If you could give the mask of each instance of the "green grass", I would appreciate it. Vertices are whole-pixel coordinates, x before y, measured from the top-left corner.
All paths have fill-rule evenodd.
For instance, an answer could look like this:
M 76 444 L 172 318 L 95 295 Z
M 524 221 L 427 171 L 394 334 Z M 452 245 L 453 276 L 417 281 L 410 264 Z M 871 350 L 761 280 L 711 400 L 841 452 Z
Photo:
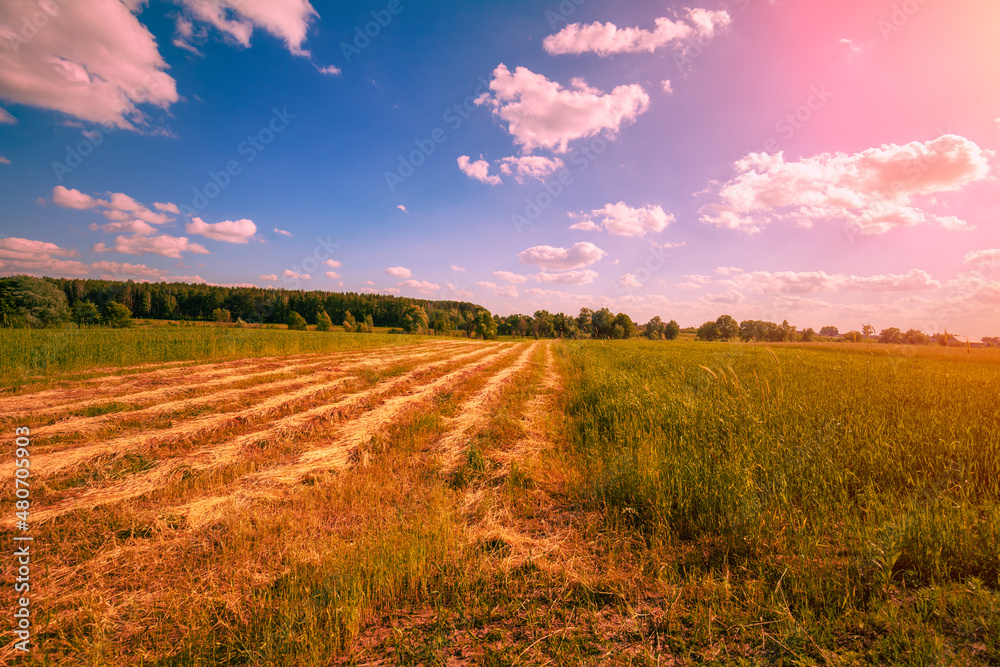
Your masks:
M 716 631 L 736 642 L 748 624 L 774 623 L 773 649 L 802 664 L 860 651 L 865 661 L 925 664 L 972 656 L 999 662 L 1000 513 L 1000 356 L 994 352 L 852 346 L 755 346 L 730 344 L 622 342 L 605 344 L 567 343 L 569 435 L 582 473 L 575 492 L 583 504 L 601 509 L 613 530 L 638 533 L 651 549 L 669 559 L 655 576 L 689 591 L 697 584 L 718 599 L 706 606 L 720 619 Z M 881 627 L 885 636 L 850 649 L 853 624 Z M 981 617 L 960 631 L 955 628 L 970 603 Z M 713 624 L 697 642 L 710 645 Z
M 0 388 L 10 388 L 60 372 L 178 361 L 222 360 L 308 353 L 332 352 L 418 343 L 428 338 L 401 335 L 329 333 L 208 326 L 193 327 L 142 327 L 129 330 L 93 329 L 29 330 L 0 329 Z

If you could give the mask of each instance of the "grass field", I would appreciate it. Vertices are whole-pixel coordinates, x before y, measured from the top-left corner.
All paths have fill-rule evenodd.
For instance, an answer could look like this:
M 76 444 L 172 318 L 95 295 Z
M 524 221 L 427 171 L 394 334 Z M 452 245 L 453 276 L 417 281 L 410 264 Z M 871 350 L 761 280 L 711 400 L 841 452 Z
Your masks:
M 3 359 L 0 419 L 4 430 L 30 426 L 33 651 L 16 655 L 12 641 L 0 651 L 0 663 L 33 665 L 636 664 L 1000 664 L 1000 355 L 996 351 L 851 345 L 748 345 L 677 342 L 496 342 L 304 332 L 217 330 L 208 341 L 167 330 L 94 333 L 88 340 L 0 336 Z M 3 540 L 15 533 L 13 486 L 4 484 Z M 27 349 L 50 361 L 25 367 L 6 355 Z M 14 460 L 0 461 L 0 476 L 14 477 Z

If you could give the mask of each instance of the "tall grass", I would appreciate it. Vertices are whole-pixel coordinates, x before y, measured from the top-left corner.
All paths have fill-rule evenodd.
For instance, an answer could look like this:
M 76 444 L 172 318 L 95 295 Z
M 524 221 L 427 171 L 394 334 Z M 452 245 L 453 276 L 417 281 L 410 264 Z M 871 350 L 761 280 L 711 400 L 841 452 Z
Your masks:
M 149 363 L 214 359 L 221 360 L 381 347 L 387 345 L 412 344 L 422 339 L 410 336 L 366 335 L 341 333 L 207 327 L 113 329 L 95 328 L 86 329 L 34 330 L 0 329 L 0 387 L 16 386 L 30 379 L 60 371 L 75 371 L 100 367 L 123 367 Z
M 701 545 L 700 567 L 721 569 L 726 562 L 776 570 L 810 612 L 831 615 L 885 594 L 892 585 L 928 585 L 975 580 L 1000 589 L 1000 355 L 985 350 L 969 355 L 940 350 L 766 346 L 684 343 L 629 342 L 607 345 L 567 343 L 572 379 L 567 384 L 573 443 L 588 473 L 578 493 L 644 533 L 680 545 Z

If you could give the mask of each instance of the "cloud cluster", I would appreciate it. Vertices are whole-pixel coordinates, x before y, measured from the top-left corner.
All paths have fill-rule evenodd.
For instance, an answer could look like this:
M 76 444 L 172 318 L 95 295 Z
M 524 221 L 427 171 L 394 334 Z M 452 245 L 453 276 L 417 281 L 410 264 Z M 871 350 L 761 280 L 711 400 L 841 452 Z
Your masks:
M 90 229 L 119 234 L 112 244 L 98 243 L 92 248 L 97 252 L 115 252 L 134 255 L 147 254 L 156 254 L 171 258 L 180 258 L 183 253 L 210 254 L 204 246 L 191 242 L 187 237 L 176 237 L 166 234 L 156 234 L 158 225 L 165 225 L 176 220 L 170 216 L 180 214 L 177 204 L 156 202 L 152 209 L 138 202 L 127 194 L 108 192 L 104 199 L 59 185 L 53 189 L 52 202 L 58 206 L 78 210 L 94 210 L 100 212 L 109 222 L 101 224 L 93 223 Z M 257 230 L 256 225 L 248 219 L 207 223 L 195 216 L 186 226 L 186 232 L 219 241 L 244 245 L 254 238 Z
M 590 242 L 579 242 L 567 249 L 545 245 L 536 246 L 526 249 L 517 255 L 521 263 L 536 266 L 545 271 L 567 271 L 584 268 L 595 263 L 608 254 Z
M 471 178 L 490 185 L 498 185 L 502 182 L 499 176 L 489 174 L 490 163 L 484 160 L 471 161 L 470 156 L 464 155 L 457 158 L 457 163 L 461 171 Z
M 732 21 L 727 11 L 715 11 L 698 8 L 686 10 L 688 22 L 661 17 L 655 20 L 655 28 L 651 30 L 637 28 L 618 28 L 615 24 L 595 22 L 587 25 L 577 23 L 569 24 L 559 32 L 545 38 L 542 45 L 548 53 L 555 55 L 595 53 L 602 57 L 623 53 L 653 52 L 668 45 L 683 50 L 692 39 L 711 39 L 718 29 L 727 27 Z
M 934 279 L 925 270 L 913 269 L 904 274 L 892 274 L 869 276 L 861 276 L 838 274 L 828 274 L 822 271 L 799 272 L 791 271 L 770 272 L 766 271 L 744 272 L 737 270 L 728 269 L 724 272 L 727 277 L 716 281 L 716 285 L 737 289 L 778 294 L 805 294 L 840 291 L 869 292 L 896 292 L 930 290 L 941 287 L 941 283 Z
M 35 0 L 5 0 L 0 6 L 0 99 L 12 102 L 61 112 L 78 119 L 133 131 L 147 122 L 139 106 L 148 105 L 165 109 L 179 100 L 175 79 L 166 73 L 167 66 L 153 36 L 137 17 L 147 4 L 139 0 L 98 0 L 40 3 Z M 178 0 L 186 12 L 177 19 L 174 44 L 198 54 L 193 42 L 204 38 L 206 32 L 198 24 L 213 26 L 237 43 L 248 47 L 255 26 L 281 39 L 292 54 L 309 55 L 302 46 L 311 23 L 318 15 L 307 0 Z M 0 112 L 0 122 L 10 122 L 7 111 Z
M 614 134 L 625 124 L 632 122 L 649 108 L 649 97 L 643 88 L 637 84 L 618 86 L 607 94 L 589 86 L 583 79 L 574 78 L 569 89 L 523 67 L 518 67 L 512 73 L 503 63 L 494 70 L 489 93 L 484 93 L 475 103 L 490 107 L 496 116 L 507 124 L 507 130 L 526 153 L 542 148 L 565 154 L 570 141 L 594 136 L 603 131 Z
M 168 272 L 141 264 L 123 263 L 112 261 L 101 261 L 90 263 L 65 258 L 79 257 L 79 253 L 72 249 L 63 248 L 53 243 L 16 237 L 0 238 L 0 271 L 11 272 L 22 272 L 30 274 L 69 277 L 96 275 L 104 279 L 167 280 L 179 280 L 179 277 L 167 277 Z
M 578 220 L 570 229 L 595 231 L 604 230 L 614 235 L 629 237 L 640 237 L 650 232 L 655 233 L 661 232 L 676 219 L 673 215 L 664 211 L 661 206 L 649 206 L 634 208 L 621 201 L 616 204 L 608 204 L 603 208 L 594 210 L 589 213 L 581 212 L 569 214 L 571 218 Z
M 702 208 L 701 219 L 704 223 L 756 233 L 776 220 L 786 219 L 808 227 L 816 220 L 837 220 L 850 224 L 864 234 L 880 234 L 897 227 L 929 223 L 951 229 L 967 227 L 964 222 L 953 217 L 943 217 L 918 207 L 914 198 L 957 190 L 988 177 L 991 152 L 960 136 L 945 135 L 935 140 L 901 145 L 890 144 L 853 154 L 825 153 L 795 161 L 785 161 L 783 154 L 753 153 L 735 163 L 736 176 L 721 187 L 717 201 Z

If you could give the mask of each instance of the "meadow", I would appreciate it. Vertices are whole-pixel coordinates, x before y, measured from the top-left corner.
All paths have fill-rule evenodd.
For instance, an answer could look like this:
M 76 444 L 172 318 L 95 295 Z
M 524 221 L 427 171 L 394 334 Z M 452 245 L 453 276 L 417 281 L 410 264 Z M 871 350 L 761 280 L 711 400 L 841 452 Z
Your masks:
M 33 649 L 26 657 L 0 648 L 0 661 L 29 665 L 635 664 L 1000 664 L 1000 352 L 834 344 L 743 345 L 686 341 L 472 341 L 444 338 L 224 329 L 99 331 L 86 338 L 1 337 L 1 428 L 32 427 Z M 1 495 L 3 540 L 13 535 L 13 490 Z M 7 351 L 33 350 L 49 362 L 26 367 L 7 361 Z M 13 475 L 13 461 L 0 462 L 0 475 Z

